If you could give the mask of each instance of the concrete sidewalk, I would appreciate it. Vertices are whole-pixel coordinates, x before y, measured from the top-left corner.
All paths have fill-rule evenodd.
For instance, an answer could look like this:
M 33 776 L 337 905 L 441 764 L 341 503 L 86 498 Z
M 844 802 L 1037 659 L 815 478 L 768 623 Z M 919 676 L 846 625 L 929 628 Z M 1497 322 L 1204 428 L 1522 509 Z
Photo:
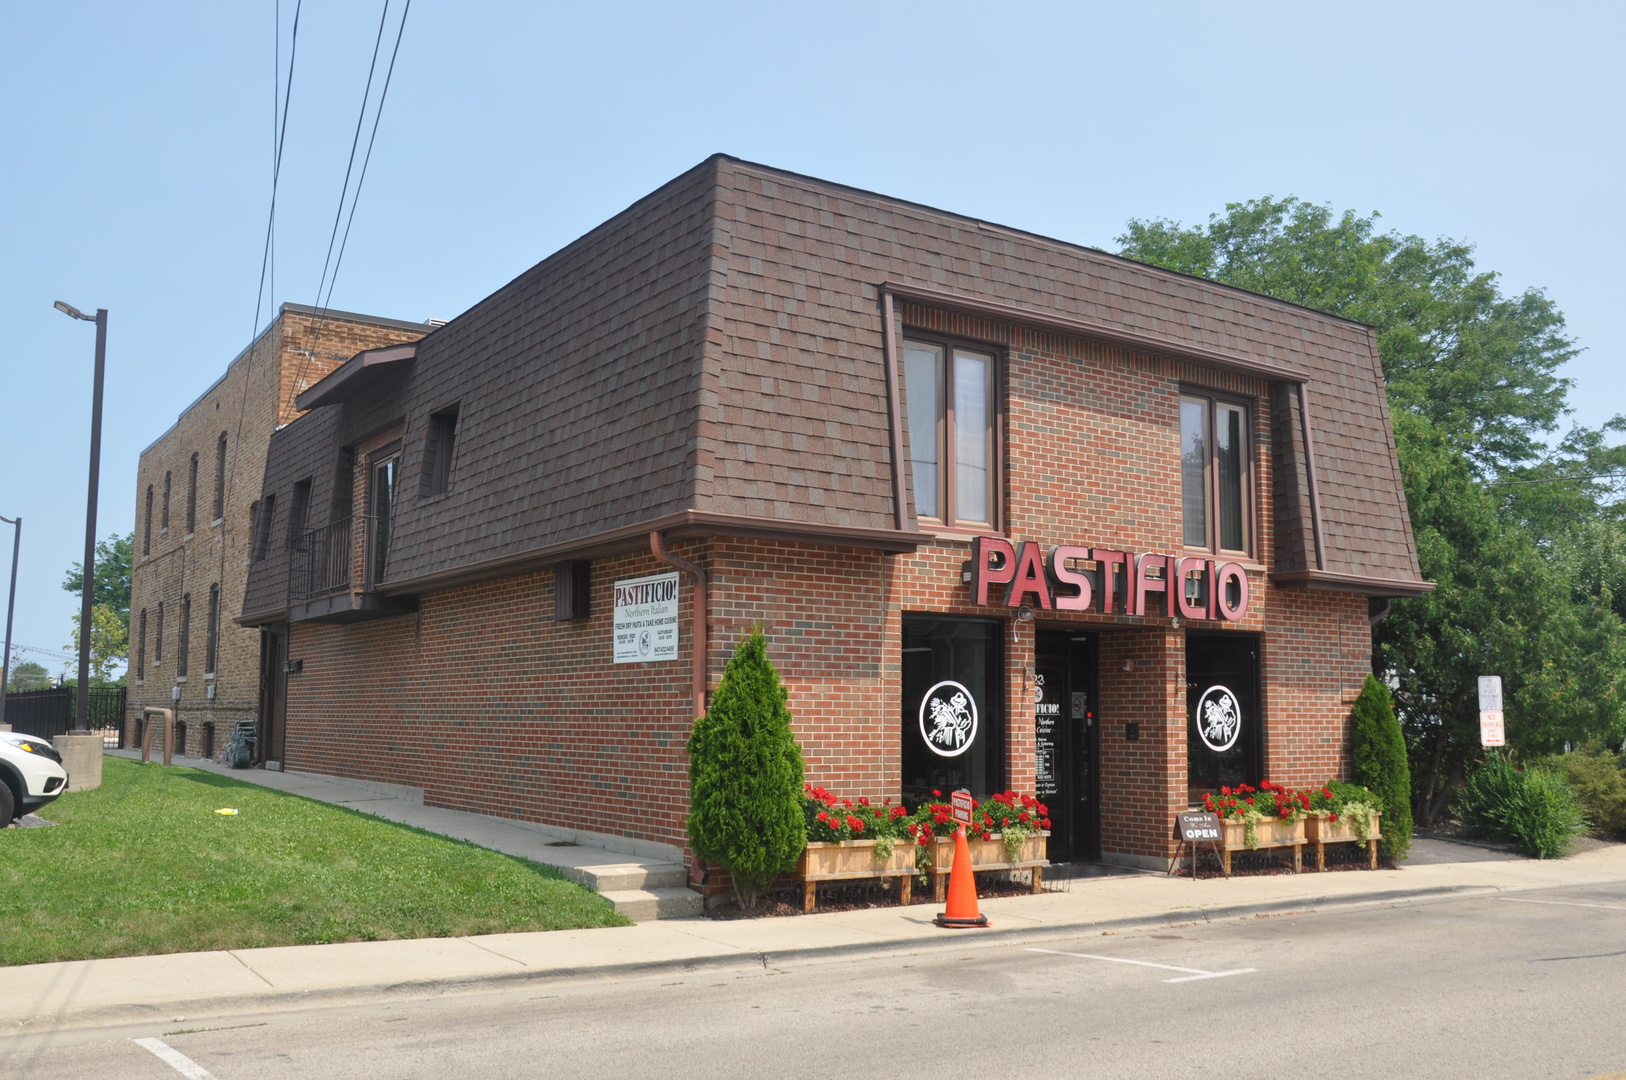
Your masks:
M 619 928 L 238 950 L 84 961 L 0 968 L 0 1032 L 14 1033 L 121 1023 L 164 1022 L 277 1010 L 437 996 L 553 979 L 625 975 L 662 969 L 731 968 L 755 971 L 788 959 L 908 953 L 939 947 L 987 947 L 1105 928 L 1209 920 L 1257 913 L 1626 882 L 1626 845 L 1609 845 L 1553 862 L 1496 856 L 1435 841 L 1420 842 L 1435 859 L 1455 850 L 1476 861 L 1429 862 L 1399 870 L 1355 871 L 1197 881 L 1147 873 L 1076 880 L 1068 890 L 982 902 L 991 930 L 950 932 L 931 925 L 936 906 L 892 907 L 795 917 L 721 921 L 698 918 L 655 921 Z

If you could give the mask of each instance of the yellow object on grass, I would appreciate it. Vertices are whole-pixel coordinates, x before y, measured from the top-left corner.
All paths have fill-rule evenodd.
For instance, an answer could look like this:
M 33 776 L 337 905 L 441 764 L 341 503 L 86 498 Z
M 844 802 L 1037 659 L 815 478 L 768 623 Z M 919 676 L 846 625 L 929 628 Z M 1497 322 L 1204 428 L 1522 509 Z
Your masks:
M 234 816 L 238 814 L 238 810 L 234 808 L 222 808 L 216 810 L 215 813 L 224 816 Z

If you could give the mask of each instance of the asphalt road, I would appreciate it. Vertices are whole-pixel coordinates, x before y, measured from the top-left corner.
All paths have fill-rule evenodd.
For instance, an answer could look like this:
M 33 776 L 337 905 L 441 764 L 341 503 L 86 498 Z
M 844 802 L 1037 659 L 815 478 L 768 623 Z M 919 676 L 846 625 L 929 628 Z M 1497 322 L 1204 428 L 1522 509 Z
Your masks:
M 0 1037 L 0 1077 L 140 1080 L 294 1078 L 400 1078 L 887 1077 L 1258 1077 L 1551 1078 L 1626 1077 L 1626 884 L 1482 898 L 1412 902 L 980 945 L 968 930 L 949 947 L 910 955 L 805 961 L 762 970 L 678 971 L 637 979 L 565 982 L 431 1000 L 114 1029 Z

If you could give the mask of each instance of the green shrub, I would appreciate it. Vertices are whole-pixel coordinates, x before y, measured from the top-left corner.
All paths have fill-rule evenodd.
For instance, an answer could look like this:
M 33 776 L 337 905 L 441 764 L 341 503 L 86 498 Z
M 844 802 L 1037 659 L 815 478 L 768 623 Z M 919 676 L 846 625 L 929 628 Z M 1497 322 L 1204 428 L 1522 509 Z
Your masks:
M 1373 791 L 1359 784 L 1335 780 L 1328 783 L 1327 787 L 1332 793 L 1331 799 L 1334 809 L 1347 803 L 1360 803 L 1371 806 L 1378 812 L 1384 812 L 1384 801 Z
M 1355 781 L 1377 796 L 1375 804 L 1383 811 L 1381 849 L 1386 858 L 1401 859 L 1409 850 L 1413 828 L 1410 773 L 1405 740 L 1394 710 L 1390 690 L 1370 674 L 1352 709 L 1351 754 Z
M 792 734 L 788 695 L 766 653 L 766 641 L 759 626 L 741 641 L 715 692 L 710 710 L 696 721 L 688 743 L 690 787 L 689 840 L 696 855 L 719 865 L 732 875 L 742 906 L 754 907 L 758 896 L 779 874 L 793 869 L 806 841 L 803 807 L 804 766 L 800 750 Z
M 1454 811 L 1463 822 L 1495 839 L 1511 842 L 1524 852 L 1537 858 L 1562 857 L 1574 836 L 1587 830 L 1587 824 L 1576 794 L 1560 772 L 1539 765 L 1519 773 L 1500 754 L 1493 754 L 1469 776 L 1453 806 Z
M 1626 840 L 1626 770 L 1617 754 L 1598 748 L 1589 748 L 1542 759 L 1536 764 L 1556 770 L 1567 779 L 1594 829 Z

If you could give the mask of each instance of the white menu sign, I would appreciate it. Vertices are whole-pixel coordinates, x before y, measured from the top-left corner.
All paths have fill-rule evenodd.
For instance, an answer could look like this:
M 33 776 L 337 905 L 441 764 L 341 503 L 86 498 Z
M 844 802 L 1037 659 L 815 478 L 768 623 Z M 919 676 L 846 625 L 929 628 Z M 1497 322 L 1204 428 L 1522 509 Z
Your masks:
M 614 586 L 614 663 L 670 661 L 678 659 L 679 591 L 679 573 L 674 572 L 650 577 L 618 580 Z

